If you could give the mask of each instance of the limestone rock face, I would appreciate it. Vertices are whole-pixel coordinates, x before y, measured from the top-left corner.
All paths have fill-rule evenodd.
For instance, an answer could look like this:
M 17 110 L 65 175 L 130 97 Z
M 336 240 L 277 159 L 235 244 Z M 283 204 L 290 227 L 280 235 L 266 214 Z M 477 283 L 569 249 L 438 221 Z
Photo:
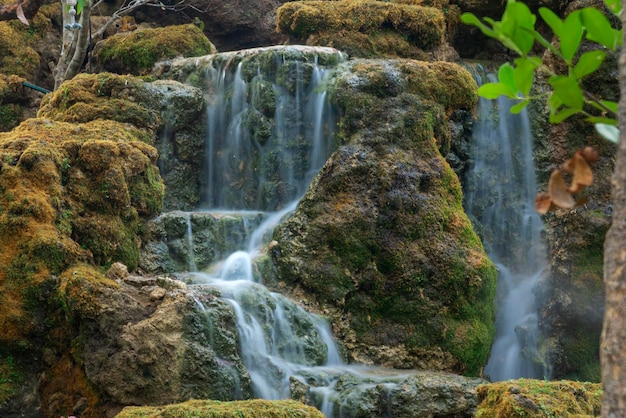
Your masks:
M 351 61 L 339 72 L 332 91 L 342 118 L 339 135 L 341 144 L 315 179 L 292 217 L 276 229 L 271 254 L 281 280 L 304 291 L 334 313 L 334 331 L 346 346 L 350 357 L 361 362 L 372 362 L 400 368 L 417 368 L 452 371 L 476 376 L 485 364 L 493 336 L 495 271 L 462 208 L 459 180 L 439 152 L 449 148 L 449 128 L 445 115 L 449 109 L 472 106 L 475 99 L 475 84 L 469 73 L 453 64 L 398 61 Z
M 332 371 L 325 375 L 302 376 L 291 379 L 291 393 L 297 399 L 310 404 L 312 397 L 321 395 L 311 390 L 322 383 L 331 376 L 337 381 L 335 388 L 336 392 L 328 401 L 334 403 L 332 410 L 323 410 L 327 414 L 332 413 L 336 416 L 347 416 L 356 418 L 379 417 L 389 414 L 398 418 L 425 418 L 437 416 L 473 417 L 478 403 L 476 392 L 478 385 L 488 383 L 481 378 L 468 378 L 451 374 L 434 372 L 414 371 L 401 372 L 382 369 L 336 372 L 338 376 L 334 376 Z M 298 394 L 307 394 L 299 398 Z
M 238 341 L 234 326 L 234 314 L 229 304 L 216 298 L 216 294 L 207 289 L 194 295 L 182 282 L 165 278 L 147 278 L 130 275 L 121 280 L 108 280 L 96 271 L 86 267 L 74 267 L 60 275 L 60 296 L 68 310 L 69 319 L 79 325 L 78 336 L 72 351 L 83 367 L 85 378 L 99 398 L 99 405 L 143 405 L 171 403 L 191 398 L 200 398 L 230 400 L 235 393 L 242 399 L 250 396 L 249 377 L 238 355 Z

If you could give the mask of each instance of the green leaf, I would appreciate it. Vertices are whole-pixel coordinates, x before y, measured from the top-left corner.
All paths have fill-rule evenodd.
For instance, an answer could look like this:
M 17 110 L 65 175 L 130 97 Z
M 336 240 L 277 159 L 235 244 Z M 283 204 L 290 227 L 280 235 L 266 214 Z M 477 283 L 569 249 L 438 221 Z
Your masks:
M 604 60 L 606 55 L 602 50 L 596 50 L 583 53 L 580 57 L 576 65 L 572 71 L 574 77 L 578 80 L 596 71 L 601 65 Z
M 615 143 L 619 143 L 620 131 L 617 127 L 610 125 L 600 123 L 596 123 L 595 126 L 596 131 L 603 137 L 608 140 Z
M 472 13 L 466 12 L 461 15 L 461 21 L 466 24 L 478 27 L 485 35 L 489 37 L 496 38 L 495 32 L 490 28 L 484 24 Z
M 503 84 L 508 87 L 513 91 L 516 92 L 517 90 L 515 82 L 515 75 L 514 77 L 515 69 L 510 63 L 506 63 L 501 65 L 498 71 L 498 80 Z
M 563 56 L 567 63 L 569 64 L 579 48 L 583 33 L 583 24 L 582 24 L 579 11 L 575 11 L 568 15 L 563 25 L 562 31 L 562 35 L 560 38 L 560 49 Z
M 549 98 L 547 103 L 550 111 L 552 113 L 556 112 L 563 104 L 562 100 L 556 95 L 553 91 Z
M 587 117 L 589 118 L 585 118 L 585 121 L 596 124 L 597 123 L 605 124 L 613 126 L 617 126 L 617 119 L 613 118 L 601 117 Z
M 503 35 L 511 41 L 517 48 L 513 49 L 524 57 L 530 50 L 534 43 L 534 28 L 536 17 L 530 10 L 526 4 L 512 0 L 509 0 L 502 17 L 501 26 Z
M 614 51 L 622 43 L 622 32 L 612 28 L 610 23 L 606 17 L 597 9 L 592 7 L 588 7 L 581 10 L 580 9 L 581 19 L 587 31 L 587 39 L 594 41 Z
M 605 4 L 611 11 L 611 12 L 617 16 L 619 16 L 621 12 L 622 8 L 621 0 L 605 0 Z
M 516 66 L 514 71 L 515 85 L 515 89 L 520 92 L 523 96 L 527 96 L 529 94 L 532 87 L 533 79 L 535 71 L 542 63 L 541 59 L 537 57 L 527 57 L 525 58 L 519 58 L 514 61 Z
M 513 98 L 516 96 L 514 91 L 506 85 L 501 83 L 486 83 L 479 87 L 478 94 L 482 97 L 489 99 L 495 99 L 502 95 Z
M 80 15 L 85 5 L 85 1 L 88 1 L 86 0 L 77 0 L 76 11 L 77 16 Z
M 618 110 L 618 103 L 613 101 L 609 101 L 601 100 L 600 103 L 601 103 L 612 111 L 617 114 Z
M 538 12 L 542 18 L 551 29 L 554 34 L 560 38 L 563 31 L 563 21 L 551 10 L 545 7 L 540 7 Z
M 521 101 L 510 108 L 510 112 L 514 114 L 519 114 L 530 102 L 529 98 L 525 100 Z
M 570 108 L 566 108 L 559 112 L 550 113 L 549 122 L 555 124 L 561 123 L 562 121 L 575 114 L 579 112 L 578 110 Z
M 553 87 L 554 93 L 562 102 L 565 105 L 576 110 L 582 110 L 583 104 L 584 102 L 583 93 L 575 78 L 568 76 L 553 76 L 548 79 L 550 85 Z

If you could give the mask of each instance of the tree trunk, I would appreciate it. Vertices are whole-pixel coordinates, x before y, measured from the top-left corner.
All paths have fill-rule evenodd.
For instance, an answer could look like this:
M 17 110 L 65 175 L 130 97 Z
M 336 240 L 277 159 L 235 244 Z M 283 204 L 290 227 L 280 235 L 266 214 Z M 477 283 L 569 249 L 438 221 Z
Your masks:
M 604 390 L 602 405 L 602 416 L 606 418 L 621 418 L 626 417 L 626 49 L 622 48 L 619 64 L 619 80 L 621 95 L 619 106 L 619 114 L 620 140 L 617 151 L 612 183 L 613 217 L 611 226 L 606 236 L 604 252 L 604 279 L 606 291 L 606 303 L 600 355 L 602 368 L 602 379 Z M 626 12 L 621 14 L 622 26 L 626 28 Z M 626 0 L 622 0 L 624 10 L 626 10 Z

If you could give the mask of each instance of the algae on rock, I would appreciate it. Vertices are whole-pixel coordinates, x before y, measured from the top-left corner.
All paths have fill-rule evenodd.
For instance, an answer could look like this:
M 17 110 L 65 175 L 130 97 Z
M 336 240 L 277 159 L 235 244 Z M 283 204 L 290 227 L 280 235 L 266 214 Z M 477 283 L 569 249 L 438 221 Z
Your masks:
M 449 147 L 449 126 L 444 115 L 456 108 L 471 108 L 477 99 L 475 82 L 469 73 L 454 64 L 407 61 L 357 61 L 342 64 L 330 89 L 341 114 L 339 137 L 341 144 L 314 180 L 293 216 L 275 230 L 271 253 L 279 279 L 291 286 L 297 286 L 335 312 L 334 333 L 341 336 L 351 358 L 356 361 L 397 367 L 451 371 L 478 376 L 487 359 L 494 333 L 494 302 L 496 273 L 462 208 L 460 182 L 442 156 Z M 439 81 L 429 85 L 425 80 Z

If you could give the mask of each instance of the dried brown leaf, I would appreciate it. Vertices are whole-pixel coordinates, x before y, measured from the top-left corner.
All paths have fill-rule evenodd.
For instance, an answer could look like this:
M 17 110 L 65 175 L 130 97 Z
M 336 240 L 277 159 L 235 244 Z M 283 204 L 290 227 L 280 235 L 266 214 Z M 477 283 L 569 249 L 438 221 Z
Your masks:
M 552 198 L 548 193 L 542 192 L 536 195 L 535 200 L 535 207 L 537 212 L 542 215 L 548 213 L 552 205 Z
M 552 202 L 559 207 L 568 209 L 574 207 L 575 201 L 570 192 L 569 192 L 560 170 L 554 170 L 551 175 L 549 180 L 548 187 L 548 192 L 552 198 Z
M 589 165 L 585 159 L 580 152 L 577 152 L 570 161 L 573 161 L 573 178 L 572 183 L 569 189 L 570 193 L 577 193 L 587 186 L 591 185 L 593 182 L 593 174 L 591 169 Z
M 25 15 L 23 10 L 21 4 L 18 4 L 16 8 L 16 13 L 17 17 L 21 22 L 27 26 L 29 26 L 30 25 L 28 20 Z
M 590 146 L 586 147 L 580 151 L 584 159 L 590 164 L 597 162 L 599 158 L 599 154 L 597 150 Z

